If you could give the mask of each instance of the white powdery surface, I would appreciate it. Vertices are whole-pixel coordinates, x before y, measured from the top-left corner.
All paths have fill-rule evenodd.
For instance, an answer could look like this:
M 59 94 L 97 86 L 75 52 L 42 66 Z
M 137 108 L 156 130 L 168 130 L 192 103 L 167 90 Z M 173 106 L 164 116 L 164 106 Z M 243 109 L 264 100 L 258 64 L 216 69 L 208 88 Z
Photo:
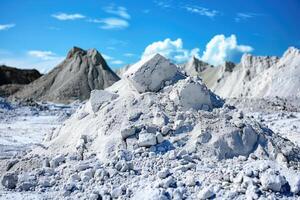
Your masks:
M 293 47 L 290 47 L 281 58 L 266 56 L 255 56 L 246 54 L 242 57 L 241 62 L 234 68 L 232 72 L 223 72 L 221 68 L 212 68 L 203 73 L 203 76 L 211 76 L 209 72 L 214 70 L 214 77 L 215 81 L 208 86 L 212 90 L 217 94 L 224 98 L 243 97 L 257 98 L 266 97 L 273 97 L 277 96 L 282 97 L 287 97 L 294 96 L 299 97 L 300 93 L 300 79 L 298 74 L 300 73 L 300 50 Z M 219 79 L 215 77 L 219 75 Z
M 21 151 L 24 151 L 29 149 L 36 145 L 41 144 L 47 134 L 51 133 L 55 128 L 59 127 L 66 118 L 73 112 L 71 107 L 67 106 L 53 105 L 43 105 L 45 110 L 40 110 L 40 108 L 36 107 L 14 105 L 9 109 L 2 109 L 0 113 L 0 119 L 1 117 L 0 126 L 0 157 L 11 157 L 17 154 Z
M 229 100 L 233 104 L 237 106 L 240 109 L 244 110 L 245 114 L 254 118 L 267 126 L 276 133 L 283 137 L 288 139 L 299 146 L 300 146 L 300 107 L 299 98 L 289 98 L 285 99 L 279 98 L 257 99 L 252 99 L 243 99 Z
M 295 200 L 298 196 L 299 159 L 299 148 L 289 141 L 284 139 L 239 110 L 229 105 L 225 104 L 212 93 L 196 78 L 185 77 L 170 72 L 171 81 L 165 81 L 157 91 L 142 92 L 137 90 L 137 86 L 130 77 L 120 81 L 104 91 L 95 91 L 97 97 L 82 106 L 55 132 L 49 135 L 44 148 L 37 148 L 25 157 L 10 167 L 9 171 L 17 174 L 19 178 L 16 184 L 13 174 L 5 173 L 4 186 L 22 190 L 31 189 L 46 192 L 56 191 L 62 197 L 78 199 L 176 199 L 184 199 L 215 198 L 221 199 L 248 198 L 256 199 L 260 197 L 272 199 L 282 196 Z M 267 183 L 260 177 L 267 173 L 274 174 L 275 178 L 270 180 L 271 187 L 262 184 Z M 273 180 L 277 181 L 277 176 L 284 177 L 280 183 L 275 182 L 276 188 L 272 188 Z M 145 89 L 150 87 L 151 81 L 146 83 Z M 136 72 L 145 65 L 138 65 Z M 290 174 L 294 174 L 295 180 L 291 178 Z M 148 63 L 158 64 L 149 60 Z

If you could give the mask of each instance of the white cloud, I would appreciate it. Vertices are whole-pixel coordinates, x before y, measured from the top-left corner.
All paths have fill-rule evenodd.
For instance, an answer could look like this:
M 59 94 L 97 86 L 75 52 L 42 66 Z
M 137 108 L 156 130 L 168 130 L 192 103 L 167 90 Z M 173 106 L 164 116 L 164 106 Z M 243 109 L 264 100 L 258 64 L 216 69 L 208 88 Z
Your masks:
M 102 56 L 109 64 L 116 65 L 124 64 L 124 62 L 120 60 L 116 59 L 113 57 L 106 54 L 101 53 Z
M 117 7 L 113 5 L 111 5 L 109 6 L 104 8 L 105 12 L 116 15 L 125 19 L 130 19 L 130 17 L 131 17 L 127 11 L 127 8 L 120 6 Z
M 143 53 L 142 58 L 144 58 L 152 56 L 158 53 L 176 62 L 181 63 L 188 61 L 192 56 L 199 57 L 199 49 L 195 48 L 191 50 L 185 49 L 183 47 L 183 43 L 182 39 L 178 38 L 177 40 L 172 41 L 172 40 L 168 38 L 163 41 L 160 41 L 154 42 L 146 47 Z
M 101 54 L 103 58 L 107 61 L 109 60 L 113 60 L 114 58 L 108 55 L 101 53 L 103 54 Z
M 158 7 L 165 8 L 171 8 L 172 6 L 172 4 L 174 4 L 173 0 L 155 0 L 154 2 Z
M 44 60 L 40 58 L 29 56 L 28 54 L 26 55 L 15 56 L 11 55 L 5 56 L 0 56 L 0 64 L 2 64 L 14 67 L 26 69 L 32 69 L 34 68 L 38 70 L 42 73 L 47 73 L 61 62 L 63 61 L 64 57 L 61 57 L 57 56 L 50 60 Z
M 206 16 L 212 18 L 216 16 L 219 12 L 216 10 L 212 10 L 207 8 L 196 6 L 186 6 L 185 9 L 189 12 L 204 16 Z
M 240 45 L 237 43 L 237 39 L 235 35 L 231 35 L 231 36 L 226 38 L 224 35 L 216 35 L 208 42 L 206 46 L 206 50 L 203 52 L 203 56 L 201 58 L 202 60 L 214 65 L 220 65 L 224 63 L 226 61 L 232 61 L 236 59 L 240 58 L 241 54 L 253 51 L 253 47 L 246 45 Z
M 5 30 L 7 30 L 11 28 L 15 27 L 15 24 L 0 24 L 0 31 Z
M 50 51 L 45 51 L 35 50 L 31 50 L 27 52 L 29 56 L 30 56 L 42 59 L 43 60 L 48 60 L 55 59 L 56 56 L 55 53 L 54 53 Z
M 59 13 L 55 14 L 53 14 L 52 17 L 56 18 L 56 19 L 64 21 L 67 20 L 74 20 L 81 19 L 85 18 L 85 16 L 81 14 L 77 13 L 73 14 Z
M 254 17 L 255 15 L 251 13 L 237 13 L 236 18 L 235 16 L 235 21 L 238 22 L 247 20 Z
M 124 62 L 120 60 L 114 60 L 110 62 L 111 64 L 118 65 L 125 63 Z
M 136 55 L 132 53 L 131 53 L 125 53 L 124 56 L 127 57 L 132 57 Z
M 106 18 L 104 19 L 90 19 L 89 22 L 97 23 L 102 24 L 100 27 L 102 29 L 123 29 L 128 27 L 129 25 L 129 24 L 126 20 L 119 18 Z
M 267 16 L 265 14 L 261 13 L 237 13 L 235 18 L 234 19 L 236 22 L 247 21 L 251 19 L 252 18 L 263 16 Z

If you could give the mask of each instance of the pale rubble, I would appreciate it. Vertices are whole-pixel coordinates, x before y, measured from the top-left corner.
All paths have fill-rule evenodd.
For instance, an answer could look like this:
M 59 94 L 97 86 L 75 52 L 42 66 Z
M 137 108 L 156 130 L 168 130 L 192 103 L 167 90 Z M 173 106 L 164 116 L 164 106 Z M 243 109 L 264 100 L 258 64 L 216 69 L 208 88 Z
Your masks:
M 261 175 L 260 179 L 262 186 L 263 189 L 267 190 L 269 189 L 276 192 L 280 192 L 282 189 L 282 188 L 287 182 L 284 176 L 280 175 L 281 174 L 276 174 L 276 172 L 270 170 L 265 172 Z
M 215 194 L 211 188 L 210 187 L 206 187 L 201 190 L 199 192 L 197 196 L 198 199 L 203 200 L 207 199 L 212 198 Z
M 95 91 L 100 95 L 81 106 L 48 141 L 44 143 L 44 147 L 37 147 L 22 158 L 9 169 L 9 173 L 15 171 L 18 178 L 16 185 L 16 190 L 24 190 L 43 191 L 50 199 L 52 193 L 66 199 L 192 199 L 207 199 L 211 198 L 222 199 L 275 199 L 279 198 L 294 199 L 299 198 L 299 187 L 300 164 L 299 147 L 275 133 L 240 110 L 228 104 L 206 88 L 200 79 L 186 77 L 178 71 L 167 70 L 165 75 L 171 81 L 161 80 L 159 87 L 153 87 L 151 82 L 139 82 L 138 87 L 129 76 L 104 91 Z M 147 67 L 154 69 L 158 68 L 160 63 L 169 65 L 167 61 L 159 56 L 159 60 L 148 60 L 146 65 L 138 64 L 133 73 L 138 71 L 142 68 L 147 71 Z M 176 91 L 177 97 L 173 99 L 174 91 Z M 139 90 L 141 86 L 148 91 Z M 150 92 L 149 88 L 157 88 Z M 92 103 L 96 109 L 92 110 Z M 285 165 L 277 161 L 284 161 Z

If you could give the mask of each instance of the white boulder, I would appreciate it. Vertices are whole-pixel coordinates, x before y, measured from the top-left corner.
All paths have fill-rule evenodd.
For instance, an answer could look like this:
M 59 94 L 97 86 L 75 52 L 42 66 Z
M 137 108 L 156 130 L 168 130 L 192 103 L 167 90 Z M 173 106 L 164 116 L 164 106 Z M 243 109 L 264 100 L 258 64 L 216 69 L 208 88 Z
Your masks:
M 261 184 L 263 189 L 267 190 L 269 189 L 276 192 L 280 192 L 281 189 L 283 185 L 287 183 L 287 182 L 284 176 L 275 174 L 276 173 L 272 173 L 272 170 L 271 172 L 267 172 L 263 173 L 261 177 L 260 178 Z
M 164 57 L 158 54 L 156 54 L 156 55 L 150 58 L 144 59 L 130 67 L 126 72 L 124 75 L 124 77 L 128 78 L 132 83 L 138 92 L 142 93 L 145 92 L 156 92 L 161 89 L 164 85 L 165 81 L 171 80 L 175 75 L 177 72 L 177 67 Z
M 144 147 L 149 147 L 157 144 L 157 142 L 156 135 L 154 133 L 150 133 L 144 132 L 145 133 L 141 133 L 139 134 L 139 138 L 138 142 L 139 146 Z
M 125 139 L 135 134 L 136 130 L 136 127 L 134 126 L 128 126 L 124 128 L 121 130 L 121 135 L 123 139 Z
M 115 99 L 118 98 L 119 95 L 114 93 L 109 92 L 105 90 L 93 90 L 90 95 L 90 99 L 89 99 L 93 112 L 97 112 L 104 103 L 109 102 L 110 102 Z
M 198 196 L 197 194 L 197 198 L 202 200 L 212 198 L 215 194 L 211 187 L 207 187 L 199 191 Z
M 4 187 L 8 189 L 12 189 L 16 188 L 16 187 L 18 180 L 18 176 L 14 173 L 8 173 L 4 175 L 1 182 Z
M 188 79 L 181 80 L 176 84 L 175 85 L 173 89 L 170 93 L 169 98 L 177 104 L 182 106 L 184 109 L 188 110 L 192 108 L 193 109 L 198 110 L 202 109 L 206 110 L 213 107 L 212 104 L 209 91 L 200 81 L 196 80 L 197 81 L 190 79 L 192 78 L 186 78 Z

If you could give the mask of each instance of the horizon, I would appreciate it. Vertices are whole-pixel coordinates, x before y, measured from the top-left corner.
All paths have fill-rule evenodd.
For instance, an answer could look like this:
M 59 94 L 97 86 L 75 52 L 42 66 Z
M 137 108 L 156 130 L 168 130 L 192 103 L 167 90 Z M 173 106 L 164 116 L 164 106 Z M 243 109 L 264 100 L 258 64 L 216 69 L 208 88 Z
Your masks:
M 99 2 L 95 0 L 71 2 L 65 1 L 35 1 L 5 0 L 0 3 L 1 16 L 0 21 L 0 64 L 21 68 L 34 68 L 45 74 L 52 69 L 64 59 L 67 53 L 74 45 L 86 50 L 93 48 L 97 49 L 103 56 L 110 67 L 115 70 L 126 65 L 134 63 L 144 57 L 157 53 L 161 54 L 176 63 L 185 63 L 193 56 L 205 62 L 215 65 L 219 65 L 227 61 L 238 63 L 244 53 L 260 56 L 281 56 L 291 46 L 300 48 L 300 39 L 298 27 L 300 28 L 299 15 L 300 1 L 290 0 L 282 4 L 280 0 L 273 1 L 271 6 L 267 0 L 240 2 L 236 0 L 231 0 L 225 4 L 221 4 L 216 0 L 210 2 L 191 0 L 178 2 L 171 0 L 155 0 L 144 2 L 120 1 L 103 1 Z

